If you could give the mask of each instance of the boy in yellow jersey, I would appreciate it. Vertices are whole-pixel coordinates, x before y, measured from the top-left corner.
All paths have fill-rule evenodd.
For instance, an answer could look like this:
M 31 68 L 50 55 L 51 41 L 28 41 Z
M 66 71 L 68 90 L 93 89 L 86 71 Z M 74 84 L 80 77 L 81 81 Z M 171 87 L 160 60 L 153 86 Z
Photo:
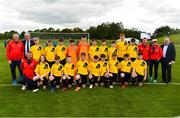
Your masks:
M 92 47 L 91 45 L 89 51 L 90 61 L 93 61 L 94 60 L 94 56 L 97 55 L 99 56 L 99 51 L 100 51 L 98 46 L 97 45 L 97 41 L 96 40 L 92 40 Z
M 33 79 L 33 81 L 36 81 L 40 83 L 42 82 L 43 84 L 43 89 L 46 89 L 48 84 L 48 76 L 50 72 L 50 68 L 48 62 L 47 64 L 45 56 L 41 55 L 43 56 L 40 56 L 39 62 L 36 67 L 34 72 L 35 72 L 36 75 Z
M 52 65 L 51 70 L 50 78 L 49 78 L 51 82 L 51 91 L 53 92 L 56 88 L 60 88 L 60 83 L 61 79 L 64 79 L 62 80 L 63 84 L 63 89 L 62 89 L 64 92 L 66 84 L 66 80 L 63 78 L 62 78 L 63 72 L 63 66 L 64 65 L 60 64 L 60 58 L 61 57 L 57 56 L 55 58 L 55 64 Z
M 55 49 L 52 45 L 52 41 L 50 38 L 47 42 L 47 45 L 44 50 L 44 54 L 48 63 L 50 67 L 51 68 L 54 63 L 55 55 Z
M 119 63 L 120 75 L 122 82 L 122 88 L 126 88 L 124 87 L 128 86 L 129 81 L 131 78 L 132 64 L 132 63 L 129 59 L 129 55 L 127 54 L 124 55 L 124 60 Z
M 133 62 L 133 66 L 132 79 L 132 86 L 136 83 L 136 79 L 139 87 L 140 86 L 141 88 L 143 80 L 145 81 L 146 80 L 147 72 L 147 65 L 146 61 L 143 60 L 143 56 L 142 53 L 138 53 L 138 58 Z
M 93 85 L 98 86 L 98 82 L 100 79 L 100 73 L 101 75 L 100 70 L 100 66 L 99 57 L 100 56 L 96 55 L 95 54 L 93 62 L 90 63 L 90 70 L 89 81 L 90 85 L 89 88 L 92 89 Z
M 55 49 L 55 55 L 56 55 L 60 57 L 61 57 L 60 63 L 64 66 L 66 62 L 67 49 L 65 45 L 64 44 L 64 40 L 62 39 L 59 40 L 59 44 Z
M 112 58 L 112 54 L 115 54 L 113 53 L 117 54 L 116 42 L 114 41 L 112 41 L 111 44 L 111 46 L 108 51 L 108 57 L 110 61 Z
M 86 59 L 86 53 L 81 53 L 81 58 L 78 62 L 77 65 L 77 69 L 76 82 L 77 86 L 75 90 L 75 91 L 79 91 L 80 89 L 82 83 L 82 87 L 85 88 L 86 86 L 88 75 L 90 71 L 89 68 L 89 64 L 87 60 Z
M 99 47 L 100 49 L 100 54 L 99 52 L 100 56 L 103 54 L 106 56 L 106 60 L 108 56 L 108 48 L 106 44 L 106 40 L 104 38 L 101 42 L 101 46 Z
M 115 53 L 112 54 L 112 58 L 113 59 L 109 60 L 109 74 L 110 72 L 109 76 L 110 75 L 109 79 L 110 83 L 110 88 L 113 88 L 113 84 L 114 86 L 116 82 L 118 77 L 118 69 L 119 61 L 117 59 L 117 54 Z
M 105 85 L 106 89 L 108 85 L 109 73 L 109 65 L 107 60 L 106 62 L 106 55 L 105 54 L 101 54 L 100 67 L 101 72 L 100 77 L 100 82 L 101 86 Z
M 121 39 L 117 40 L 117 45 L 116 43 L 118 51 L 117 50 L 118 60 L 120 62 L 123 60 L 124 56 L 125 53 L 126 55 L 127 51 L 128 44 L 125 40 L 125 34 L 121 33 L 120 36 L 120 38 Z
M 40 56 L 43 54 L 43 48 L 40 44 L 39 46 L 39 38 L 33 38 L 33 39 L 35 43 L 35 45 L 34 45 L 30 48 L 30 52 L 31 51 L 33 55 L 33 59 L 36 59 L 34 60 L 39 61 Z
M 67 80 L 68 87 L 71 88 L 73 83 L 75 72 L 75 65 L 76 64 L 72 63 L 72 59 L 71 56 L 68 56 L 67 58 L 67 62 L 64 67 L 64 75 Z
M 135 39 L 133 38 L 132 37 L 130 44 L 130 46 L 128 46 L 127 53 L 128 53 L 131 60 L 133 62 L 136 60 L 138 52 L 138 48 L 135 43 Z

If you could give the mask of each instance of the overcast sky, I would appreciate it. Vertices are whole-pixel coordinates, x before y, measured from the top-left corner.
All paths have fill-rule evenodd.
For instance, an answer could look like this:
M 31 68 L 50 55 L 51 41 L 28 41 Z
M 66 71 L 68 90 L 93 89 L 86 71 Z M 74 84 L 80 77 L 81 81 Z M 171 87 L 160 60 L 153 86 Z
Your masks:
M 122 21 L 125 28 L 136 28 L 140 30 L 148 32 L 152 32 L 158 27 L 164 25 L 168 25 L 175 28 L 180 28 L 180 4 L 179 0 L 15 0 L 0 0 L 0 32 L 8 31 L 13 29 L 19 32 L 37 29 L 40 28 L 49 28 L 47 27 L 59 28 L 61 29 L 66 27 L 70 28 L 75 27 L 79 27 L 85 29 L 89 28 L 91 26 L 95 26 L 104 22 L 118 22 Z

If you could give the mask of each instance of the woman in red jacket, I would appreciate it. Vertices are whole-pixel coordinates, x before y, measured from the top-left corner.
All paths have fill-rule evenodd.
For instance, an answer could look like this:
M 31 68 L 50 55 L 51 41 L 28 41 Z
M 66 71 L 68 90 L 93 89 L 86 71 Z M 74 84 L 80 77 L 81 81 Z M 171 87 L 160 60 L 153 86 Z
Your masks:
M 33 90 L 33 92 L 37 92 L 39 90 L 37 85 L 37 81 L 33 81 L 33 78 L 35 75 L 34 71 L 38 62 L 31 57 L 33 57 L 32 52 L 28 52 L 26 55 L 27 59 L 23 59 L 22 62 L 21 67 L 23 74 L 23 79 L 24 81 L 22 86 L 22 90 L 26 90 L 24 89 L 28 88 Z
M 162 50 L 160 46 L 158 45 L 157 40 L 158 39 L 153 39 L 153 41 L 151 42 L 153 42 L 151 47 L 150 48 L 149 56 L 150 60 L 149 65 L 149 69 L 150 81 L 152 81 L 153 80 L 152 75 L 153 67 L 154 65 L 154 81 L 152 82 L 156 83 L 157 81 L 158 74 L 158 70 L 159 60 L 161 59 L 162 55 Z

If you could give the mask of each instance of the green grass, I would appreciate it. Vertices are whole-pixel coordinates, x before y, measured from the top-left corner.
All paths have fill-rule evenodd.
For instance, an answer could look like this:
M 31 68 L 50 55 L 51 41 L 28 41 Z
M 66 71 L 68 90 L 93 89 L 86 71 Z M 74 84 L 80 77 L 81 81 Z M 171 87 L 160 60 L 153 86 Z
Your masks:
M 176 44 L 174 45 L 180 45 L 180 34 L 173 34 L 175 35 L 171 35 L 169 36 L 171 40 Z M 165 37 L 160 37 L 162 38 L 158 38 L 159 43 L 161 43 L 162 44 Z
M 90 90 L 86 88 L 77 93 L 73 91 L 73 89 L 63 92 L 59 90 L 53 93 L 48 90 L 41 90 L 37 93 L 33 93 L 29 90 L 25 91 L 21 91 L 20 86 L 15 87 L 9 86 L 0 86 L 0 116 L 18 116 L 16 117 L 25 116 L 86 116 L 107 116 L 111 117 L 116 116 L 133 116 L 137 117 L 141 116 L 156 117 L 171 117 L 180 116 L 180 95 L 179 93 L 180 89 L 180 85 L 146 85 L 141 88 L 133 88 L 121 89 L 118 85 L 113 89 L 107 89 L 102 87 L 94 88 Z M 0 42 L 0 85 L 5 84 L 11 84 L 11 79 L 9 66 L 7 62 L 5 54 L 5 50 L 3 46 L 3 42 Z M 180 77 L 180 46 L 176 47 L 177 51 L 177 58 L 176 63 L 173 67 L 173 82 L 180 82 L 179 75 Z M 159 82 L 161 79 L 161 74 L 159 71 L 159 77 Z M 162 68 L 159 66 L 159 70 Z

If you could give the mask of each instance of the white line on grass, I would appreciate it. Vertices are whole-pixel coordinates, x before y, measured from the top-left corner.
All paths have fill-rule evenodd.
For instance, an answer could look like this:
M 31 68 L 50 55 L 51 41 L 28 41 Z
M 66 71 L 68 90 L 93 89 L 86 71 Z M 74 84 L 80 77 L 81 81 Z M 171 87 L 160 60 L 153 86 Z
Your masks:
M 167 85 L 166 83 L 143 83 L 146 85 Z M 14 86 L 12 84 L 0 84 L 0 87 L 5 87 Z M 169 83 L 168 85 L 180 85 L 180 83 Z M 15 85 L 18 86 L 22 86 L 19 84 Z M 118 82 L 117 84 L 119 84 Z

